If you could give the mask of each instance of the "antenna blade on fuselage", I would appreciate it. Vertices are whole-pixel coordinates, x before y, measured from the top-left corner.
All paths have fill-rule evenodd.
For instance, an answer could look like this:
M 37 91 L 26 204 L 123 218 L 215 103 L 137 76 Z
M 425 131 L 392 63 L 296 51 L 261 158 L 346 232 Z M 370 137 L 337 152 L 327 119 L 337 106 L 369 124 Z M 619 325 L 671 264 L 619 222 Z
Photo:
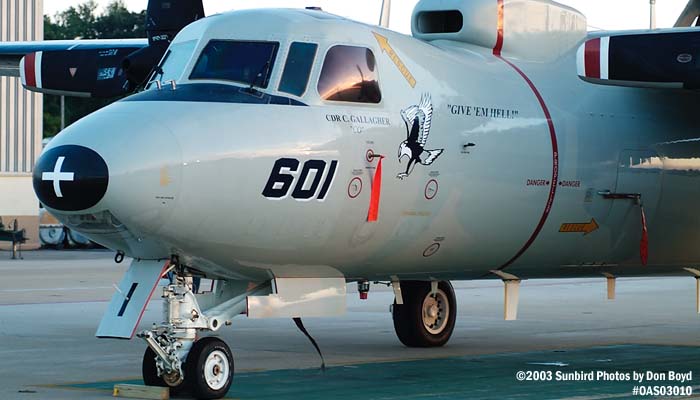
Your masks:
M 391 5 L 391 0 L 383 0 L 380 18 L 379 26 L 386 28 L 389 28 L 390 19 Z

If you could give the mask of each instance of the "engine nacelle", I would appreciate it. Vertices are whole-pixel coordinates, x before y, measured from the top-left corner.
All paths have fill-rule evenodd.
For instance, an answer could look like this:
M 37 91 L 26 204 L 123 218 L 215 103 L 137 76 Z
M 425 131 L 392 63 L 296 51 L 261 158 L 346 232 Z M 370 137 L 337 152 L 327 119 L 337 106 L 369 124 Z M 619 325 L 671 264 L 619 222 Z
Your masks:
M 20 75 L 23 86 L 30 91 L 65 96 L 80 97 L 111 98 L 127 94 L 132 89 L 121 66 L 123 58 L 139 48 L 125 45 L 112 48 L 91 48 L 67 50 L 45 51 L 27 54 L 20 62 Z
M 530 60 L 551 60 L 571 50 L 585 38 L 587 33 L 587 22 L 585 16 L 573 9 L 549 0 L 460 0 L 421 0 L 415 7 L 412 18 L 412 28 L 413 36 L 426 41 L 447 40 L 463 42 L 487 48 L 495 48 L 499 40 L 499 24 L 502 24 L 502 50 L 504 54 Z

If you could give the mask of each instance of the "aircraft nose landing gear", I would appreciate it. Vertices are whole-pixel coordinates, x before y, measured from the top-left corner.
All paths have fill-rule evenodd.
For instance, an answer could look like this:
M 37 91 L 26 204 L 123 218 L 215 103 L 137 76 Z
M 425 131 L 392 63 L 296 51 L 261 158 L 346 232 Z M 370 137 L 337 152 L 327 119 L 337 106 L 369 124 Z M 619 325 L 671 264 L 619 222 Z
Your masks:
M 187 389 L 184 379 L 185 378 L 183 358 L 187 353 L 180 350 L 192 346 L 192 342 L 188 340 L 177 340 L 171 337 L 164 332 L 157 336 L 151 331 L 143 331 L 137 335 L 146 341 L 149 345 L 144 354 L 142 365 L 142 372 L 144 383 L 149 386 L 169 387 L 171 394 L 179 394 Z
M 186 392 L 190 392 L 198 399 L 216 399 L 224 397 L 230 388 L 232 383 L 234 371 L 234 362 L 232 353 L 227 344 L 217 337 L 205 337 L 193 343 L 186 357 L 186 362 L 176 362 L 170 365 L 158 356 L 151 346 L 150 337 L 143 337 L 150 345 L 145 351 L 142 368 L 144 383 L 149 386 L 169 387 L 171 395 L 177 395 Z M 168 360 L 172 359 L 173 353 L 169 353 Z M 160 345 L 162 340 L 155 339 Z M 148 331 L 142 335 L 147 336 Z M 180 356 L 176 355 L 178 361 Z
M 187 376 L 192 386 L 195 397 L 199 399 L 216 399 L 225 396 L 229 389 L 233 380 L 234 364 L 232 353 L 226 343 L 219 339 L 214 337 L 206 337 L 196 342 L 191 350 L 187 359 Z
M 239 288 L 235 283 L 228 282 L 207 297 L 200 298 L 201 301 L 210 303 L 211 308 L 203 311 L 190 287 L 181 276 L 177 276 L 175 282 L 163 290 L 163 304 L 164 322 L 138 334 L 149 346 L 144 355 L 142 367 L 144 383 L 151 386 L 171 387 L 171 394 L 176 395 L 185 392 L 190 392 L 198 399 L 216 399 L 224 397 L 231 386 L 234 373 L 234 360 L 230 348 L 221 339 L 214 337 L 207 337 L 197 340 L 197 331 L 215 331 L 245 310 L 247 296 L 253 294 L 266 294 L 270 292 L 270 285 L 262 285 L 248 291 L 247 282 Z
M 177 395 L 183 392 L 187 389 L 184 383 L 183 376 L 176 372 L 166 373 L 162 373 L 162 377 L 158 375 L 158 357 L 155 352 L 151 347 L 147 347 L 143 357 L 142 366 L 142 374 L 145 385 L 149 386 L 170 387 L 170 395 Z

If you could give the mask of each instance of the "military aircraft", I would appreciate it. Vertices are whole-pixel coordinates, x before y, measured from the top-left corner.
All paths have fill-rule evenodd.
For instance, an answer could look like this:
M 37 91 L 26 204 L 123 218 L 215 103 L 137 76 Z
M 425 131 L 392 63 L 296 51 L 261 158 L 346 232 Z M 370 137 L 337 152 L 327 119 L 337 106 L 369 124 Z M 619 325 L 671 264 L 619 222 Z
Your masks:
M 142 362 L 145 383 L 192 391 L 197 398 L 221 398 L 232 384 L 234 361 L 228 345 L 213 336 L 198 339 L 198 334 L 216 332 L 241 313 L 250 318 L 298 318 L 332 316 L 345 312 L 346 282 L 356 282 L 360 296 L 365 299 L 373 282 L 392 286 L 396 300 L 391 307 L 396 335 L 407 346 L 433 347 L 447 344 L 455 326 L 456 302 L 450 280 L 502 279 L 505 283 L 505 318 L 516 318 L 519 282 L 534 278 L 606 277 L 611 290 L 617 277 L 686 275 L 699 278 L 700 141 L 694 114 L 699 103 L 700 31 L 692 27 L 700 11 L 693 0 L 679 20 L 685 27 L 645 31 L 588 33 L 584 15 L 550 0 L 420 0 L 412 15 L 412 37 L 312 9 L 241 10 L 203 18 L 201 1 L 149 1 L 149 40 L 0 44 L 6 72 L 19 74 L 27 90 L 87 96 L 129 95 L 65 129 L 47 146 L 34 170 L 34 189 L 42 204 L 66 226 L 117 252 L 116 261 L 134 258 L 97 331 L 97 337 L 131 339 L 135 334 L 149 343 Z M 137 334 L 138 323 L 160 279 L 168 272 L 175 276 L 163 292 L 165 321 Z M 201 277 L 217 280 L 212 290 L 196 294 L 190 281 Z

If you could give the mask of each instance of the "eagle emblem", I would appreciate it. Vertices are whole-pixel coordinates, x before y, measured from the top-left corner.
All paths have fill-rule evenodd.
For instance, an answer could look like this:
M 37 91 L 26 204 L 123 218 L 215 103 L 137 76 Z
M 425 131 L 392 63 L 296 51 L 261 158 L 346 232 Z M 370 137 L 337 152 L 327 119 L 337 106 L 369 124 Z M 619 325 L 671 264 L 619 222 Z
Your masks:
M 398 174 L 397 178 L 402 180 L 411 174 L 416 164 L 426 165 L 431 165 L 444 151 L 444 149 L 428 150 L 425 147 L 429 138 L 432 121 L 433 107 L 430 94 L 424 93 L 419 104 L 411 106 L 401 111 L 401 115 L 406 127 L 407 135 L 407 139 L 400 144 L 398 151 L 399 163 L 404 157 L 408 157 L 409 160 L 405 171 Z

